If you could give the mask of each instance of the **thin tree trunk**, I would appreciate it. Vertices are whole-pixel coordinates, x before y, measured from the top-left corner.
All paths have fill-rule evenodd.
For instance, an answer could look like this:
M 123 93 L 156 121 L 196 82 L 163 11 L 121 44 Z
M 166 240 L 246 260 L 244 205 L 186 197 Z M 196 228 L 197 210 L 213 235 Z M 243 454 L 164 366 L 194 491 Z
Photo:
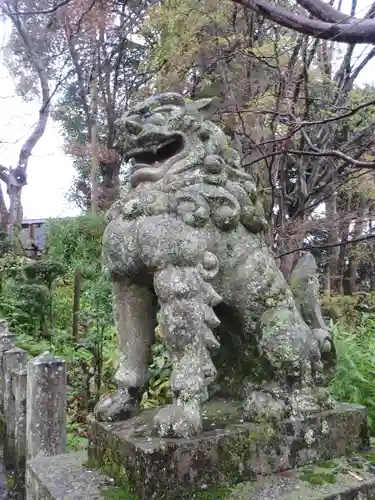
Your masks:
M 356 248 L 353 248 L 349 256 L 349 261 L 346 276 L 348 288 L 348 292 L 351 296 L 358 291 L 358 268 L 359 260 Z M 353 239 L 359 238 L 363 233 L 365 223 L 366 201 L 365 197 L 361 195 L 360 199 L 360 203 L 358 217 L 357 222 L 356 220 L 353 235 Z
M 38 74 L 42 98 L 42 103 L 39 112 L 38 119 L 32 131 L 22 145 L 19 155 L 17 167 L 17 174 L 23 176 L 26 180 L 26 173 L 29 159 L 35 146 L 42 137 L 45 131 L 51 108 L 51 94 L 48 75 L 44 60 L 39 54 L 32 37 L 29 35 L 27 22 L 23 20 L 21 16 L 14 15 L 13 7 L 3 3 L 0 7 L 0 11 L 10 19 L 18 33 L 19 39 L 29 53 L 30 63 Z M 13 187 L 14 205 L 14 221 L 16 225 L 20 225 L 23 217 L 23 212 L 21 200 L 22 186 L 17 187 Z M 9 176 L 2 170 L 0 178 L 9 186 Z
M 98 170 L 99 166 L 98 153 L 98 142 L 97 119 L 97 105 L 98 83 L 98 61 L 97 42 L 95 42 L 94 61 L 94 65 L 91 84 L 91 152 L 92 156 L 91 171 L 91 213 L 96 214 L 98 210 Z
M 337 224 L 337 194 L 333 193 L 327 201 L 326 203 L 327 219 L 329 222 L 331 227 L 328 233 L 328 244 L 331 245 L 338 243 L 339 239 L 338 231 L 335 226 L 335 221 Z M 325 290 L 327 294 L 329 294 L 335 291 L 335 284 L 337 272 L 338 247 L 331 247 L 329 253 L 327 271 L 327 275 L 325 285 Z

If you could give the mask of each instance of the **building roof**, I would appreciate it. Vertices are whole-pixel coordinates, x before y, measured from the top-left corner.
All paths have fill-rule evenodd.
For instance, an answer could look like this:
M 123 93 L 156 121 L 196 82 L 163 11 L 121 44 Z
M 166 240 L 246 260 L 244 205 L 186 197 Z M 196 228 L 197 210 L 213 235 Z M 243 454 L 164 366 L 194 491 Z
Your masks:
M 45 217 L 40 219 L 25 219 L 22 221 L 22 225 L 39 224 L 44 224 L 46 221 Z

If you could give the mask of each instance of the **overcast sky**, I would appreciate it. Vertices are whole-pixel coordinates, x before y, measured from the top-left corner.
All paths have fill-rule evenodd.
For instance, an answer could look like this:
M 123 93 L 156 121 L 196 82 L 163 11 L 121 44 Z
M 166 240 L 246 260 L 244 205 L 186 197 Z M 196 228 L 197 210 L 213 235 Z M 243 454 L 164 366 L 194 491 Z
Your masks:
M 64 154 L 62 150 L 62 139 L 59 133 L 57 124 L 50 119 L 44 135 L 35 148 L 28 164 L 28 184 L 23 190 L 22 198 L 25 218 L 37 218 L 66 216 L 78 214 L 79 210 L 73 205 L 66 202 L 66 194 L 72 182 L 74 171 L 70 157 Z M 21 145 L 37 121 L 40 104 L 36 102 L 25 103 L 20 97 L 15 96 L 14 83 L 3 63 L 2 57 L 0 53 L 0 164 L 7 167 L 16 165 Z M 1 36 L 0 47 L 3 47 L 5 32 L 0 27 Z
M 74 215 L 80 212 L 75 206 L 67 202 L 65 197 L 74 176 L 71 159 L 62 152 L 62 139 L 59 133 L 57 125 L 50 119 L 45 133 L 34 150 L 28 166 L 28 184 L 23 191 L 23 202 L 25 218 L 36 218 Z M 24 139 L 30 131 L 38 116 L 39 102 L 26 103 L 19 97 L 15 96 L 14 83 L 7 71 L 0 56 L 0 164 L 7 167 L 16 165 L 20 148 Z M 375 81 L 375 62 L 371 61 L 366 67 L 357 83 L 371 83 Z M 373 0 L 358 0 L 358 17 L 361 17 L 371 4 Z M 363 55 L 366 46 L 360 45 L 355 48 L 357 56 Z M 343 0 L 347 8 L 351 4 L 351 0 Z M 1 30 L 2 37 L 6 36 L 5 31 Z M 0 45 L 3 46 L 4 39 L 2 39 Z

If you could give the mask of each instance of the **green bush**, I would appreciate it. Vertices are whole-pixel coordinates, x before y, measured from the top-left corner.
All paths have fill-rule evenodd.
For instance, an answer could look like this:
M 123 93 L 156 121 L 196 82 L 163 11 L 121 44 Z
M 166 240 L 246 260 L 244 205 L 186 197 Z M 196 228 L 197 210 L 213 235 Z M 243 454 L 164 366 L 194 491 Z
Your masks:
M 74 274 L 70 272 L 59 278 L 55 282 L 53 293 L 53 313 L 54 327 L 59 330 L 65 330 L 70 332 L 72 331 L 73 311 L 74 285 Z
M 64 274 L 65 269 L 61 264 L 45 260 L 41 261 L 31 259 L 11 253 L 7 253 L 0 260 L 0 272 L 2 281 L 0 303 L 0 314 L 7 318 L 15 332 L 21 331 L 30 333 L 37 332 L 48 336 L 48 331 L 52 325 L 52 305 L 53 283 L 60 276 Z
M 364 314 L 375 316 L 375 292 L 359 292 L 353 295 L 324 295 L 321 300 L 323 309 L 326 315 L 334 321 L 338 321 L 349 325 L 360 324 Z
M 372 435 L 375 435 L 375 369 L 374 365 L 375 355 L 375 318 L 369 318 L 363 315 L 361 324 L 354 329 L 350 329 L 341 325 L 332 326 L 333 336 L 337 353 L 337 364 L 335 373 L 330 385 L 330 391 L 332 395 L 337 401 L 355 404 L 361 404 L 367 407 L 369 412 L 369 421 Z
M 101 271 L 102 236 L 105 226 L 104 217 L 88 215 L 76 218 L 49 220 L 46 226 L 46 249 L 41 260 L 33 260 L 13 251 L 4 251 L 0 258 L 0 273 L 2 280 L 2 288 L 0 300 L 0 315 L 9 319 L 11 330 L 17 334 L 17 344 L 27 350 L 33 357 L 47 350 L 56 353 L 68 362 L 69 408 L 69 418 L 72 426 L 85 424 L 87 411 L 91 410 L 101 393 L 112 387 L 114 371 L 118 356 L 113 319 L 111 290 L 110 283 L 103 278 Z M 73 315 L 74 280 L 76 268 L 81 271 L 80 309 L 78 314 L 79 330 L 76 339 L 72 336 Z
M 102 238 L 105 227 L 105 220 L 104 216 L 85 215 L 80 217 L 65 219 L 51 219 L 47 222 L 46 229 L 46 245 L 45 254 L 53 261 L 60 262 L 70 269 L 80 267 L 84 275 L 87 272 L 88 277 L 95 279 L 101 269 Z
M 149 409 L 169 404 L 172 402 L 172 396 L 170 384 L 170 380 L 172 372 L 172 364 L 167 354 L 159 326 L 155 330 L 156 341 L 152 348 L 152 363 L 149 368 L 148 379 L 148 386 L 142 397 L 141 403 L 141 407 L 145 409 Z

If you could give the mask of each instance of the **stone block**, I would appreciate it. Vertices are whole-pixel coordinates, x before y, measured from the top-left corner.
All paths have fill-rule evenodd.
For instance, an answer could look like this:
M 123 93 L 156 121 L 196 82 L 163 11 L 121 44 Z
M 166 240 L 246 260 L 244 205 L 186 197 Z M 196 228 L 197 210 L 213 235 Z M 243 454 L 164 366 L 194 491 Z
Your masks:
M 4 397 L 5 387 L 4 360 L 4 356 L 5 352 L 13 348 L 14 346 L 15 334 L 8 332 L 4 331 L 3 333 L 0 333 L 0 412 L 3 413 L 4 411 Z
M 312 414 L 303 421 L 289 420 L 281 422 L 274 427 L 268 424 L 251 423 L 243 421 L 237 404 L 223 401 L 212 401 L 205 406 L 204 431 L 200 436 L 187 439 L 160 438 L 152 435 L 152 422 L 156 411 L 150 410 L 125 422 L 102 423 L 89 416 L 89 459 L 100 466 L 110 461 L 124 469 L 135 486 L 141 500 L 178 498 L 182 491 L 215 485 L 234 484 L 272 474 L 321 460 L 327 460 L 355 451 L 368 444 L 367 409 L 361 406 L 340 404 L 334 410 Z
M 26 454 L 27 445 L 26 436 L 26 409 L 27 387 L 27 368 L 16 372 L 14 372 L 13 379 L 14 384 L 15 406 L 15 482 L 19 491 L 23 491 L 24 486 Z
M 13 468 L 15 456 L 15 435 L 16 415 L 14 389 L 14 372 L 26 366 L 28 357 L 28 353 L 24 349 L 18 348 L 13 348 L 6 351 L 3 358 L 4 362 L 4 385 L 5 389 L 4 394 L 4 416 L 6 424 L 6 434 L 4 444 L 4 460 L 7 468 Z
M 226 500 L 375 500 L 375 474 L 371 463 L 365 459 L 360 461 L 357 457 L 347 460 L 343 459 L 317 464 L 313 467 L 308 466 L 265 478 L 255 483 L 242 483 L 226 490 L 225 495 Z
M 1 320 L 0 318 L 0 334 L 8 331 L 8 324 L 7 320 L 2 318 Z
M 67 393 L 67 373 L 66 362 L 52 354 L 47 352 L 29 361 L 27 377 L 27 413 L 26 424 L 27 446 L 27 458 L 31 459 L 37 456 L 49 456 L 58 455 L 66 451 L 66 415 Z
M 83 452 L 69 453 L 52 457 L 38 457 L 27 462 L 26 477 L 26 496 L 27 500 L 100 500 L 104 498 L 101 494 L 102 491 L 113 483 L 110 479 L 97 471 L 88 468 L 84 465 L 87 460 L 87 455 L 84 451 Z

